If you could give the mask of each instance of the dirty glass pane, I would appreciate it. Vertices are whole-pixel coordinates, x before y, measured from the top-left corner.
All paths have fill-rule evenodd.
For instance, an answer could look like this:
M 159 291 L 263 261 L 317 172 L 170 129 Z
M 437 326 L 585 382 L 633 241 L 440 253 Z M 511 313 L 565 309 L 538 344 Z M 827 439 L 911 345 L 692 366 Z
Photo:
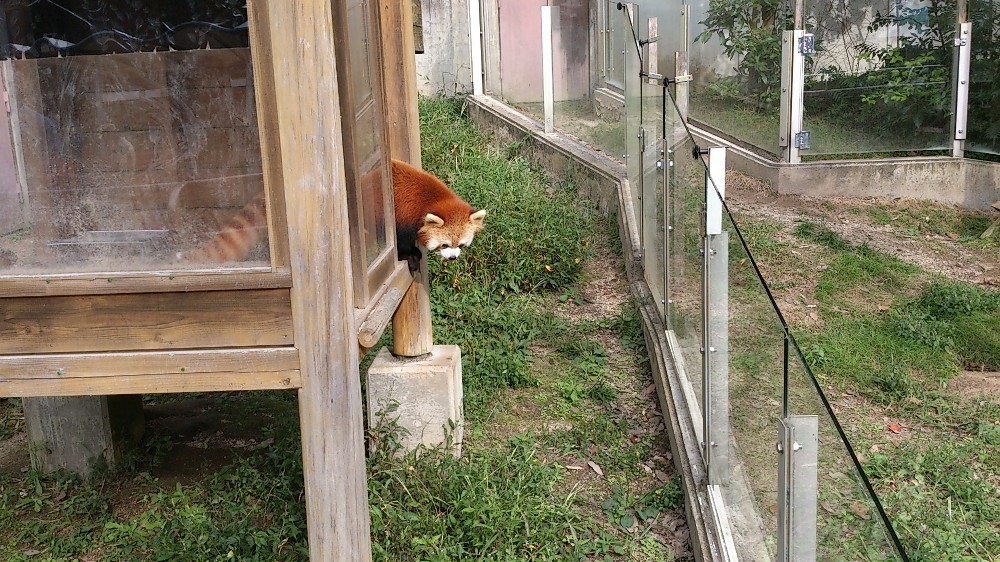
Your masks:
M 818 457 L 816 525 L 817 559 L 834 562 L 846 562 L 856 560 L 898 561 L 906 559 L 900 551 L 878 499 L 867 484 L 865 477 L 855 460 L 849 443 L 839 430 L 837 419 L 829 404 L 821 393 L 819 385 L 800 354 L 793 349 L 789 359 L 788 390 L 788 415 L 801 415 L 816 416 L 818 420 Z
M 920 4 L 899 2 L 885 5 L 878 11 L 861 4 L 845 7 L 827 2 L 807 1 L 804 6 L 806 31 L 815 37 L 816 53 L 807 57 L 803 128 L 810 132 L 812 147 L 801 154 L 876 153 L 951 149 L 952 92 L 951 74 L 955 17 L 954 5 L 947 3 Z
M 371 4 L 366 0 L 353 0 L 348 3 L 348 48 L 351 64 L 349 68 L 353 122 L 346 128 L 353 138 L 352 149 L 359 176 L 363 178 L 373 177 L 371 173 L 381 169 L 382 161 L 383 131 L 379 105 L 375 97 L 375 88 L 372 80 L 376 73 L 377 59 L 370 43 L 372 36 Z M 367 264 L 372 264 L 387 247 L 386 222 L 386 181 L 351 181 L 360 187 L 361 225 L 364 232 L 364 253 Z
M 499 66 L 500 80 L 500 97 L 506 103 L 523 111 L 539 121 L 543 121 L 543 88 L 541 7 L 547 5 L 546 0 L 498 0 L 498 21 L 500 40 Z
M 218 267 L 222 264 L 269 265 L 263 198 L 263 179 L 245 1 L 220 0 L 203 3 L 90 2 L 78 11 L 51 0 L 12 0 L 4 3 L 5 25 L 0 36 L 0 70 L 9 95 L 8 131 L 11 144 L 0 143 L 1 176 L 16 178 L 17 197 L 10 198 L 11 187 L 0 188 L 0 215 L 5 216 L 0 233 L 0 274 L 24 274 Z
M 970 75 L 967 149 L 974 151 L 1000 155 L 1000 119 L 997 115 L 996 108 L 997 101 L 1000 97 L 1000 81 L 996 80 L 1000 72 L 1000 0 L 968 0 L 969 20 L 972 24 L 972 53 L 970 67 Z

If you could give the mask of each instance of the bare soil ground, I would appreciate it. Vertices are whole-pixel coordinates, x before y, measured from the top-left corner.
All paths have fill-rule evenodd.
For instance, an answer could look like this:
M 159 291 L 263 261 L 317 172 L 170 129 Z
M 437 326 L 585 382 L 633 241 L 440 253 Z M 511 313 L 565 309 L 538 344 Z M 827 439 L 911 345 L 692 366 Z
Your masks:
M 998 212 L 965 210 L 949 205 L 910 200 L 875 198 L 821 198 L 776 193 L 765 181 L 730 170 L 727 174 L 727 205 L 734 211 L 776 222 L 783 227 L 777 237 L 794 245 L 797 241 L 790 233 L 797 223 L 805 221 L 822 224 L 853 244 L 863 244 L 917 266 L 926 271 L 953 279 L 989 287 L 1000 286 L 1000 233 L 979 243 L 961 240 L 957 232 L 936 233 L 931 223 L 944 215 L 983 216 L 992 221 L 1000 217 Z M 966 372 L 948 382 L 947 389 L 957 397 L 974 399 L 986 396 L 1000 402 L 1000 372 Z M 798 272 L 806 278 L 797 279 L 795 294 L 783 294 L 779 288 L 776 293 L 782 312 L 790 322 L 806 325 L 819 320 L 799 295 L 809 293 L 809 272 Z M 928 229 L 921 228 L 920 221 L 927 223 Z

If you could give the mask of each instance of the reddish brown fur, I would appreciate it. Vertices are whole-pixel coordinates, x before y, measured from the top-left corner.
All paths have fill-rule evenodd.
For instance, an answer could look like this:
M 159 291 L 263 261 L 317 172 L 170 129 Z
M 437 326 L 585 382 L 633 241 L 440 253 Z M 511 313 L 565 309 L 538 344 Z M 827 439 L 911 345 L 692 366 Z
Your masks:
M 459 239 L 470 224 L 470 216 L 475 212 L 473 208 L 454 193 L 439 179 L 433 175 L 401 161 L 392 160 L 392 173 L 398 249 L 400 259 L 420 258 L 417 243 L 427 245 L 428 233 L 433 229 L 438 236 L 446 235 Z M 197 262 L 230 262 L 243 260 L 265 236 L 267 219 L 264 194 L 260 194 L 251 201 L 212 238 L 193 251 L 180 254 L 181 258 Z M 425 219 L 428 214 L 433 214 L 445 221 L 443 226 L 425 226 Z
M 452 229 L 457 231 L 467 225 L 469 217 L 475 210 L 453 192 L 438 178 L 433 175 L 404 162 L 392 160 L 392 173 L 394 193 L 394 204 L 397 227 L 404 230 L 413 229 L 420 230 L 427 214 L 434 214 L 445 221 L 444 230 Z M 418 235 L 421 244 L 426 244 L 426 238 Z
M 230 262 L 242 260 L 257 246 L 266 235 L 267 218 L 264 193 L 254 198 L 246 205 L 227 223 L 222 227 L 218 234 L 193 251 L 180 255 L 184 259 L 196 262 Z

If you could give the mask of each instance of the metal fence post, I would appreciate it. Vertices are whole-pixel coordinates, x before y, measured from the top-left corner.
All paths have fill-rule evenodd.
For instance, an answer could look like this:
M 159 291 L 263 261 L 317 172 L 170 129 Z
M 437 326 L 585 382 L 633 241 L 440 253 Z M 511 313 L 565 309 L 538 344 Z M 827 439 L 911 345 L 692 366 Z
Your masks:
M 777 447 L 779 456 L 778 471 L 778 519 L 777 562 L 816 562 L 816 529 L 818 482 L 818 415 L 786 416 L 779 423 L 779 439 Z
M 782 39 L 781 97 L 779 119 L 779 145 L 783 150 L 785 161 L 791 163 L 801 162 L 800 150 L 809 148 L 810 144 L 809 132 L 803 130 L 803 114 L 805 71 L 805 54 L 812 52 L 812 34 L 807 34 L 801 29 L 783 31 Z
M 726 150 L 723 146 L 708 149 L 708 173 L 706 177 L 705 195 L 706 207 L 705 228 L 703 358 L 703 389 L 705 457 L 708 468 L 709 484 L 726 485 L 729 480 L 729 440 L 728 367 L 729 350 L 728 325 L 728 233 L 723 228 Z
M 553 43 L 552 39 L 553 17 L 558 17 L 558 7 L 541 6 L 541 14 L 543 89 L 544 119 L 544 133 L 550 133 L 554 132 L 554 84 L 553 61 Z
M 956 55 L 954 92 L 953 135 L 952 156 L 957 157 L 963 157 L 965 149 L 965 140 L 967 136 L 968 107 L 970 80 L 971 50 L 971 40 L 972 24 L 967 22 L 958 24 L 956 32 L 955 43 Z

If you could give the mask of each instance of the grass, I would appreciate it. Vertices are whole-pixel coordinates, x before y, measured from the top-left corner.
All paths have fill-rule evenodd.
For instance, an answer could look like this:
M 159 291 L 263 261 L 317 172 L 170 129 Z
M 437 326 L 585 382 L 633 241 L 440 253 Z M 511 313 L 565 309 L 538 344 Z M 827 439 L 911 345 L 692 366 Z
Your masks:
M 462 457 L 456 458 L 444 447 L 405 453 L 398 449 L 398 427 L 377 418 L 370 435 L 379 445 L 367 460 L 374 560 L 674 560 L 679 539 L 667 521 L 682 522 L 681 493 L 667 453 L 653 393 L 645 393 L 649 376 L 639 318 L 627 298 L 612 313 L 577 317 L 588 305 L 585 268 L 596 247 L 615 246 L 607 219 L 593 215 L 569 186 L 555 185 L 519 154 L 519 145 L 498 145 L 471 127 L 460 102 L 421 100 L 423 163 L 474 205 L 488 210 L 487 227 L 456 263 L 430 259 L 435 341 L 462 346 L 466 423 Z M 220 430 L 183 438 L 168 427 L 150 423 L 143 444 L 116 473 L 100 473 L 83 482 L 65 475 L 43 476 L 34 472 L 0 473 L 0 559 L 13 562 L 90 560 L 263 561 L 307 559 L 301 456 L 295 393 L 255 392 L 210 394 L 213 412 L 223 420 Z M 15 403 L 0 409 L 0 430 L 12 435 L 22 427 Z M 155 396 L 152 403 L 192 397 Z
M 982 560 L 995 558 L 1000 548 L 995 521 L 1000 520 L 1000 502 L 995 467 L 1000 466 L 1000 404 L 984 396 L 963 397 L 948 390 L 948 383 L 964 371 L 996 370 L 1000 361 L 1000 291 L 940 277 L 864 245 L 853 245 L 820 223 L 801 222 L 783 235 L 758 225 L 744 231 L 749 236 L 761 235 L 771 240 L 753 240 L 751 247 L 780 246 L 790 235 L 809 262 L 796 263 L 786 255 L 762 253 L 759 257 L 769 279 L 800 276 L 807 270 L 813 282 L 796 284 L 794 290 L 810 289 L 802 300 L 815 302 L 821 322 L 792 322 L 792 328 L 810 366 L 832 402 L 912 560 Z M 911 229 L 920 236 L 930 227 L 959 234 L 954 239 L 976 245 L 973 235 L 981 225 L 946 207 L 929 205 L 910 219 L 895 223 L 905 233 Z M 936 210 L 942 222 L 922 220 Z

